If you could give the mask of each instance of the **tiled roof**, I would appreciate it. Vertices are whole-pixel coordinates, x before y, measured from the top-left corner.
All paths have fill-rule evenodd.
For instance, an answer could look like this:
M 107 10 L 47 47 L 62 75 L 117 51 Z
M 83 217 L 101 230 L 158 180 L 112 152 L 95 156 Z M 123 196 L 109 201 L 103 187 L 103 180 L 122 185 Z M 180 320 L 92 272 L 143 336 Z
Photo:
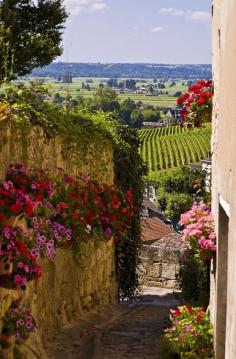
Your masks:
M 142 221 L 142 241 L 152 243 L 163 238 L 164 237 L 170 234 L 171 234 L 176 232 L 173 230 L 164 223 L 159 219 L 155 217 L 156 218 L 147 218 L 143 220 Z

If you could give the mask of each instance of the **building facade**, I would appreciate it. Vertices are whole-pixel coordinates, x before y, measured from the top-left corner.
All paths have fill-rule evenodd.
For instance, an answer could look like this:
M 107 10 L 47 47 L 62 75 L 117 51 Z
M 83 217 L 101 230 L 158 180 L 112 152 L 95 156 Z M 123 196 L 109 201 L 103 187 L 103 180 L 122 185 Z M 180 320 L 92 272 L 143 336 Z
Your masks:
M 212 172 L 213 210 L 216 225 L 217 237 L 217 255 L 212 267 L 211 308 L 211 314 L 214 325 L 215 345 L 216 359 L 236 359 L 236 0 L 214 0 L 212 4 L 213 30 L 213 73 L 215 88 L 213 119 L 213 125 L 212 148 L 213 153 L 212 160 Z

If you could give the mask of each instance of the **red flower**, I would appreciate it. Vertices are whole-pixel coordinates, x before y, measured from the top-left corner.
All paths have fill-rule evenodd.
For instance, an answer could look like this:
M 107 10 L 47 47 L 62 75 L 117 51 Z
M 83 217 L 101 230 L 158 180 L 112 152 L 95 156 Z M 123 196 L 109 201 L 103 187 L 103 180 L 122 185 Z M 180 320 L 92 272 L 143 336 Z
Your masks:
M 41 194 L 37 194 L 35 198 L 37 199 L 35 200 L 39 202 L 43 199 L 43 195 Z
M 173 319 L 174 318 L 178 316 L 181 315 L 181 311 L 178 309 L 174 311 L 173 311 L 171 315 L 172 315 Z
M 3 206 L 5 203 L 6 202 L 2 199 L 0 199 L 0 206 Z
M 200 105 L 200 106 L 205 104 L 205 99 L 202 97 L 200 97 L 200 99 L 199 97 L 197 101 L 198 105 Z
M 9 211 L 11 212 L 18 213 L 22 211 L 22 205 L 20 204 L 14 204 L 10 206 L 9 207 Z
M 177 100 L 178 105 L 182 105 L 184 101 L 185 100 L 181 97 L 180 96 Z

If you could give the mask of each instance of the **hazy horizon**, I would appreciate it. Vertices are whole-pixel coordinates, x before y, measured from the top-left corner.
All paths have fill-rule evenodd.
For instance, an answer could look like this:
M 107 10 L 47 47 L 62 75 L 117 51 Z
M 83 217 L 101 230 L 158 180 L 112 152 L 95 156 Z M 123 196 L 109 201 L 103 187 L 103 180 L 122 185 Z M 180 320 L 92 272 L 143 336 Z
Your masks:
M 112 62 L 94 61 L 95 62 L 83 61 L 68 61 L 56 60 L 52 62 L 55 63 L 74 63 L 79 64 L 77 63 L 86 64 L 115 64 L 138 64 L 151 65 L 168 66 L 166 65 L 177 66 L 175 65 L 182 66 L 186 66 L 192 65 L 196 66 L 207 65 L 212 66 L 212 63 L 167 63 L 149 62 L 121 62 L 123 61 Z

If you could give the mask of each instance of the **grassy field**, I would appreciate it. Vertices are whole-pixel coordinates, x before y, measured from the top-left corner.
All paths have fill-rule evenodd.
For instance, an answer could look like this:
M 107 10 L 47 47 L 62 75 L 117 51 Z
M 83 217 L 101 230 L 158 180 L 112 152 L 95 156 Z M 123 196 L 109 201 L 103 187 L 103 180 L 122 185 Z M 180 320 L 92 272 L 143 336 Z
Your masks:
M 106 78 L 86 78 L 73 78 L 73 84 L 67 84 L 55 82 L 52 78 L 45 78 L 44 80 L 46 85 L 50 88 L 53 93 L 58 93 L 63 96 L 70 95 L 75 97 L 81 95 L 87 98 L 92 97 L 101 82 L 105 85 L 108 79 Z M 141 101 L 146 104 L 150 104 L 154 106 L 161 107 L 172 107 L 176 105 L 176 98 L 172 94 L 178 91 L 186 91 L 187 87 L 183 86 L 182 82 L 176 83 L 176 86 L 169 87 L 170 81 L 165 83 L 166 88 L 161 91 L 165 92 L 167 91 L 171 94 L 167 95 L 166 94 L 155 96 L 146 96 L 143 94 L 126 93 L 118 95 L 121 101 L 129 98 L 137 102 Z M 142 79 L 137 79 L 137 86 L 141 86 L 149 84 L 153 84 L 153 79 L 145 79 L 145 83 Z M 88 83 L 92 89 L 90 91 L 86 90 L 82 90 L 82 83 L 86 84 Z M 118 79 L 121 81 L 126 79 Z

